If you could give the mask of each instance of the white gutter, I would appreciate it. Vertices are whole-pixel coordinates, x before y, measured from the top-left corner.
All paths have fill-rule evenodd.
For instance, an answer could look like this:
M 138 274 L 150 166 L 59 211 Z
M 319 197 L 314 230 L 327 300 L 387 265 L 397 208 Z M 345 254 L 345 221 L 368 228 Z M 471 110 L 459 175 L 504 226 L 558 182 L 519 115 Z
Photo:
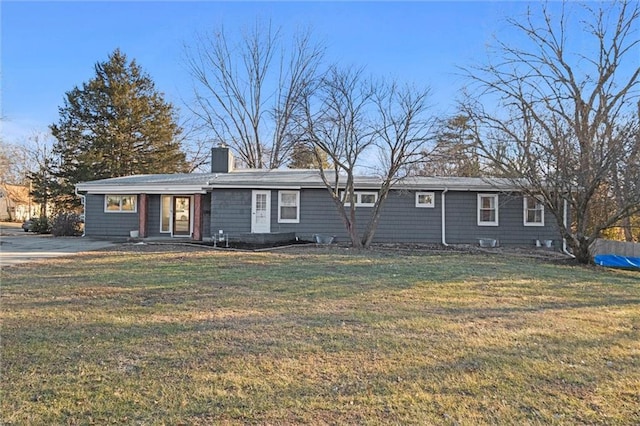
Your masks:
M 441 240 L 443 245 L 445 246 L 449 246 L 446 241 L 446 220 L 445 216 L 446 216 L 445 210 L 446 212 L 445 205 L 445 195 L 448 191 L 448 188 L 445 187 L 441 194 L 441 224 L 442 222 L 441 231 Z
M 568 208 L 567 201 L 565 198 L 563 201 L 563 224 L 566 231 L 568 224 Z M 562 248 L 562 252 L 567 255 L 573 258 L 576 258 L 573 254 L 568 251 L 566 238 L 563 238 Z
M 165 183 L 156 185 L 118 185 L 114 184 L 104 185 L 98 185 L 87 183 L 80 183 L 76 185 L 76 191 L 85 191 L 90 194 L 105 194 L 124 195 L 144 193 L 149 194 L 173 194 L 178 195 L 199 193 L 206 194 L 206 189 L 201 185 L 185 185 Z
M 240 185 L 236 184 L 215 184 L 203 187 L 206 189 L 253 189 L 276 190 L 300 190 L 302 187 L 298 185 L 297 186 L 287 185 L 261 185 L 263 184 L 255 185 L 248 185 L 244 184 Z M 305 188 L 318 189 L 325 189 L 325 186 L 320 187 L 309 187 L 305 186 Z

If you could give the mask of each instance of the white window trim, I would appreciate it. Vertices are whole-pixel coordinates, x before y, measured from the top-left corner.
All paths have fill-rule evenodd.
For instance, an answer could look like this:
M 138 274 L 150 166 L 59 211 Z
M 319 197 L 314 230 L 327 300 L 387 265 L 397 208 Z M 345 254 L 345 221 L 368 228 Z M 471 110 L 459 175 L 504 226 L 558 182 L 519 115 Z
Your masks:
M 356 206 L 365 207 L 373 207 L 377 201 L 378 199 L 378 193 L 376 192 L 357 192 L 358 196 Z M 371 195 L 375 198 L 374 199 L 373 203 L 365 203 L 361 201 L 363 195 Z
M 278 223 L 300 223 L 300 191 L 278 191 Z M 294 207 L 290 205 L 284 205 L 282 202 L 282 196 L 285 194 L 294 194 L 296 197 L 296 219 L 283 219 L 281 216 L 281 207 Z
M 138 202 L 138 198 L 136 194 L 104 194 L 104 213 L 122 214 L 123 213 L 137 213 Z M 134 210 L 122 210 L 122 197 L 133 197 L 134 201 Z M 107 201 L 109 197 L 118 197 L 120 200 L 120 210 L 109 210 Z
M 416 192 L 415 199 L 415 207 L 420 208 L 434 208 L 435 206 L 435 193 L 433 192 Z M 420 204 L 419 199 L 422 195 L 430 196 L 431 200 L 431 203 L 421 203 Z
M 357 207 L 374 207 L 374 206 L 378 199 L 378 193 L 369 191 L 354 191 L 355 205 Z M 375 198 L 373 203 L 365 203 L 361 202 L 362 195 L 371 195 Z M 349 206 L 352 204 L 347 200 L 344 201 L 344 206 Z M 342 198 L 346 197 L 346 191 L 343 191 L 341 195 Z
M 524 226 L 531 227 L 541 227 L 545 226 L 545 211 L 544 206 L 539 200 L 534 197 L 526 197 L 526 195 L 523 199 L 523 222 Z M 536 204 L 541 207 L 541 222 L 530 222 L 526 219 L 528 219 L 528 212 L 529 210 L 527 202 L 529 198 L 533 198 L 536 200 Z
M 477 196 L 477 226 L 499 226 L 499 198 L 498 194 L 478 193 Z M 482 198 L 494 198 L 495 221 L 481 221 L 481 202 Z
M 348 192 L 346 191 L 341 191 L 339 195 L 340 196 L 340 200 L 342 200 L 345 207 L 351 205 L 350 201 L 346 198 L 348 198 Z M 358 193 L 354 191 L 354 198 L 356 202 L 356 205 L 358 205 L 358 201 L 359 199 L 357 194 Z

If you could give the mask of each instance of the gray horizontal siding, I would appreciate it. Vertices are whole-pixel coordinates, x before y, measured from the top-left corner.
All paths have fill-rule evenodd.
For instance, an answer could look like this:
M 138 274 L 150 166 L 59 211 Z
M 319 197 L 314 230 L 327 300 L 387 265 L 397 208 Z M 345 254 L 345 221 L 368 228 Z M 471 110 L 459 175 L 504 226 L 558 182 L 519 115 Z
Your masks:
M 440 206 L 437 200 L 435 208 L 415 208 L 415 192 L 392 191 L 384 204 L 375 236 L 375 242 L 412 242 L 439 241 L 440 231 Z M 300 190 L 300 224 L 277 223 L 278 191 L 272 191 L 272 232 L 295 232 L 302 238 L 310 240 L 313 234 L 327 234 L 336 236 L 339 241 L 349 241 L 348 234 L 332 200 L 326 190 Z M 373 208 L 357 206 L 356 211 L 356 220 L 359 232 L 363 233 L 369 221 Z
M 523 197 L 506 194 L 498 194 L 498 226 L 477 226 L 477 192 L 447 192 L 446 197 L 446 238 L 448 243 L 457 244 L 477 244 L 479 238 L 497 239 L 501 245 L 532 246 L 536 239 L 543 240 L 559 240 L 559 233 L 556 221 L 551 214 L 545 211 L 545 227 L 523 225 Z
M 499 194 L 499 227 L 477 226 L 477 193 L 448 191 L 446 195 L 446 242 L 453 244 L 477 244 L 480 238 L 498 239 L 502 245 L 533 245 L 535 240 L 551 239 L 558 241 L 559 236 L 554 218 L 550 214 L 546 214 L 544 227 L 525 227 L 523 223 L 523 197 Z M 415 208 L 415 191 L 392 191 L 383 207 L 373 242 L 441 243 L 441 191 L 435 191 L 435 206 L 431 208 Z M 332 200 L 325 189 L 301 189 L 300 194 L 300 223 L 278 223 L 278 190 L 271 191 L 271 232 L 294 232 L 302 239 L 311 239 L 313 234 L 325 234 L 337 236 L 338 241 L 349 241 L 348 234 Z M 214 190 L 211 199 L 211 229 L 214 233 L 221 229 L 230 236 L 251 232 L 251 189 L 237 190 Z M 356 210 L 358 229 L 361 234 L 367 225 L 373 208 L 359 206 Z
M 210 236 L 222 230 L 231 236 L 243 233 L 247 233 L 251 232 L 251 199 L 252 191 L 248 189 L 220 189 L 215 191 L 211 194 L 210 201 L 210 220 L 209 233 L 204 235 Z
M 555 220 L 552 215 L 546 212 L 544 227 L 523 226 L 523 197 L 499 193 L 499 226 L 477 226 L 477 192 L 448 191 L 446 195 L 446 242 L 453 244 L 477 244 L 479 238 L 498 239 L 501 245 L 532 246 L 535 240 L 554 240 L 557 248 L 560 239 Z M 431 208 L 415 208 L 415 191 L 392 191 L 383 207 L 374 240 L 378 242 L 441 243 L 441 191 L 435 191 L 435 206 Z M 301 189 L 300 194 L 300 223 L 278 223 L 278 190 L 271 190 L 271 232 L 295 232 L 301 239 L 311 239 L 313 234 L 335 235 L 339 241 L 345 242 L 349 241 L 344 225 L 326 189 Z M 251 232 L 251 189 L 218 189 L 202 196 L 203 234 L 206 238 L 221 230 L 232 236 Z M 104 213 L 104 195 L 86 195 L 86 216 L 85 233 L 90 236 L 128 237 L 130 231 L 138 229 L 138 213 Z M 148 199 L 147 236 L 168 236 L 160 233 L 160 195 L 150 195 Z M 362 233 L 367 225 L 373 208 L 359 206 L 356 210 L 358 229 Z
M 202 200 L 201 203 L 203 211 L 202 212 L 202 235 L 206 237 L 212 234 L 211 227 L 211 223 L 212 201 L 211 203 L 212 196 L 211 192 L 206 194 L 202 196 Z
M 148 195 L 147 214 L 147 236 L 152 237 L 168 236 L 171 234 L 165 233 L 161 233 L 160 230 L 161 215 L 160 211 L 161 205 L 161 195 L 151 194 L 153 195 Z
M 130 230 L 138 230 L 139 224 L 139 217 L 137 212 L 133 213 L 117 212 L 119 213 L 105 213 L 104 208 L 104 195 L 87 194 L 85 198 L 85 235 L 89 236 L 108 237 L 130 237 Z
M 313 234 L 323 234 L 334 235 L 340 240 L 345 241 L 347 236 L 343 222 L 337 212 L 334 204 L 327 191 L 319 189 L 306 189 L 300 190 L 300 223 L 278 223 L 278 191 L 272 191 L 272 217 L 271 226 L 273 232 L 295 232 L 302 239 L 311 240 Z
M 419 208 L 415 206 L 416 191 L 391 191 L 384 205 L 374 241 L 379 242 L 435 243 L 441 241 L 441 201 L 439 192 L 433 191 L 435 204 L 433 208 Z
M 85 231 L 85 235 L 90 236 L 119 237 L 130 237 L 130 230 L 138 230 L 139 224 L 139 213 L 104 213 L 104 195 L 87 194 L 86 199 L 85 210 L 86 216 Z M 161 205 L 161 195 L 155 194 L 149 194 L 147 200 L 147 237 L 170 237 L 170 233 L 160 233 L 161 215 L 160 211 Z M 211 209 L 211 194 L 207 194 L 202 197 L 203 235 L 210 235 L 211 231 L 210 215 Z

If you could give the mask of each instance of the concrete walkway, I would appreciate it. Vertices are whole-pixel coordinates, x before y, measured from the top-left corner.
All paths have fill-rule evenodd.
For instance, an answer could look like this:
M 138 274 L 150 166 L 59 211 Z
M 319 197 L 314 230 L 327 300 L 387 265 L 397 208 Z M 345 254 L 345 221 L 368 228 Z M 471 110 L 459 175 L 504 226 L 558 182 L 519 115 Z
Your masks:
M 2 222 L 0 225 L 0 268 L 17 264 L 76 254 L 82 252 L 104 249 L 113 245 L 115 243 L 109 241 L 92 239 L 84 237 L 54 237 L 50 235 L 43 235 L 24 232 L 21 228 L 21 224 L 17 223 Z

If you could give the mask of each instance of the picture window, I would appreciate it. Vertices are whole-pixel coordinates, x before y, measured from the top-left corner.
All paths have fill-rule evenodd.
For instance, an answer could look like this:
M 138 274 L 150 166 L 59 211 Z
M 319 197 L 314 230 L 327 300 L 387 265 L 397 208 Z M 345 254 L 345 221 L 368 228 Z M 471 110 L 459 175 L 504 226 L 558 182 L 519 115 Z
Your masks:
M 137 212 L 137 195 L 105 195 L 105 212 L 110 213 L 133 213 Z

